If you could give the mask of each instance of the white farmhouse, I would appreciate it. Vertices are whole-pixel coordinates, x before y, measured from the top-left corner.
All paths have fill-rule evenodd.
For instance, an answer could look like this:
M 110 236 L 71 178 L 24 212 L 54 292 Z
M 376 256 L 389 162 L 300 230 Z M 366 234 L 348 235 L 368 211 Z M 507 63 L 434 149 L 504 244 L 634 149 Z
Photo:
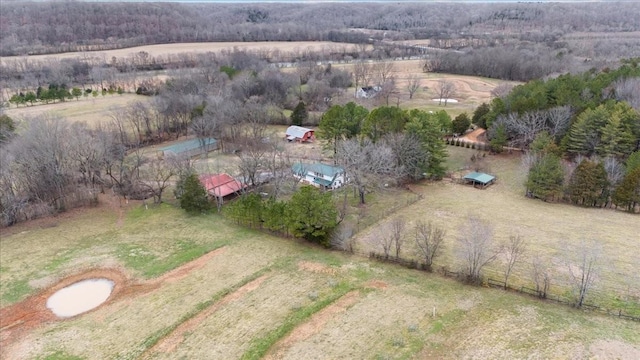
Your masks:
M 345 172 L 343 168 L 319 163 L 309 164 L 301 163 L 297 163 L 292 166 L 293 174 L 303 182 L 319 187 L 327 189 L 335 189 L 344 185 L 345 181 Z

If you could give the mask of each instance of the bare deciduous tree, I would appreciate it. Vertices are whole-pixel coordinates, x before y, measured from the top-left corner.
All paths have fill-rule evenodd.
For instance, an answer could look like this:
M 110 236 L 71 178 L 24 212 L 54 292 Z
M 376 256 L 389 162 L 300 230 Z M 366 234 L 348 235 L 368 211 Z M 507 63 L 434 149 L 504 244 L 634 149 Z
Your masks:
M 532 277 L 535 284 L 538 297 L 542 298 L 546 298 L 550 287 L 551 282 L 551 278 L 549 270 L 549 266 L 537 255 L 532 262 Z
M 519 261 L 526 250 L 527 242 L 519 235 L 513 235 L 509 237 L 509 241 L 505 247 L 505 257 L 506 263 L 504 273 L 504 286 L 506 290 L 508 287 L 508 280 L 517 262 Z
M 372 73 L 371 65 L 362 61 L 358 61 L 354 63 L 354 70 L 353 75 L 356 94 L 360 87 L 367 86 L 369 85 L 370 78 Z
M 501 251 L 499 248 L 495 248 L 493 244 L 493 230 L 490 225 L 475 216 L 470 216 L 461 229 L 458 239 L 460 244 L 459 255 L 464 264 L 464 272 L 467 278 L 470 283 L 478 284 L 482 281 L 481 273 L 483 268 L 495 260 Z
M 446 232 L 443 228 L 436 226 L 431 223 L 426 223 L 418 220 L 415 227 L 416 234 L 415 235 L 415 243 L 421 255 L 425 262 L 426 271 L 433 271 L 433 263 L 435 258 L 440 255 L 442 248 Z
M 401 251 L 404 241 L 404 233 L 406 225 L 406 221 L 402 217 L 398 217 L 391 221 L 391 229 L 393 241 L 395 249 L 395 254 L 396 258 L 400 258 Z
M 394 69 L 394 62 L 390 61 L 382 61 L 374 63 L 371 67 L 377 83 L 382 84 L 386 83 L 392 76 Z
M 392 181 L 398 178 L 402 173 L 394 160 L 393 150 L 382 142 L 374 143 L 367 139 L 362 142 L 356 139 L 340 141 L 337 148 L 337 164 L 344 167 L 352 185 L 357 189 L 360 200 L 360 204 L 364 204 L 366 191 L 375 186 L 384 186 L 385 180 Z
M 509 94 L 513 88 L 515 86 L 514 85 L 507 83 L 502 82 L 504 83 L 501 83 L 493 89 L 491 91 L 491 96 L 495 98 L 502 98 Z
M 579 246 L 573 254 L 568 256 L 574 259 L 568 265 L 570 275 L 570 279 L 572 283 L 574 299 L 574 305 L 579 308 L 583 305 L 587 295 L 592 288 L 598 275 L 599 267 L 598 267 L 601 254 L 601 247 L 597 242 L 593 241 L 592 242 L 582 241 Z
M 143 173 L 139 182 L 141 187 L 147 189 L 154 199 L 154 204 L 160 204 L 162 201 L 162 197 L 164 192 L 169 185 L 169 180 L 177 173 L 177 169 L 170 164 L 161 159 L 153 159 L 142 168 Z
M 413 74 L 408 77 L 407 84 L 407 89 L 409 93 L 409 99 L 412 99 L 415 93 L 420 89 L 421 85 L 421 80 L 419 76 L 415 74 Z
M 455 95 L 456 89 L 455 84 L 449 80 L 445 79 L 442 79 L 437 82 L 435 89 L 439 95 L 439 104 L 440 106 L 444 100 L 444 105 L 446 108 L 448 100 Z

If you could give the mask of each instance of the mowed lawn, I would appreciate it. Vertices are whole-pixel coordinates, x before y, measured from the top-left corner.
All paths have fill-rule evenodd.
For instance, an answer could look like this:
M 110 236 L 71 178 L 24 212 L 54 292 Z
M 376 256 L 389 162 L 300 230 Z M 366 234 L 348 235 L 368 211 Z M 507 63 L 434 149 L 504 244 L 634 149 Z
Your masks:
M 515 287 L 525 286 L 534 289 L 532 261 L 537 257 L 548 267 L 551 275 L 551 294 L 569 298 L 571 294 L 570 267 L 576 269 L 582 244 L 586 244 L 598 250 L 595 281 L 591 291 L 587 296 L 587 303 L 597 305 L 610 310 L 619 310 L 636 316 L 640 316 L 640 275 L 637 270 L 640 265 L 640 216 L 619 211 L 578 207 L 565 204 L 550 203 L 526 198 L 524 185 L 526 173 L 521 164 L 519 154 L 487 155 L 482 159 L 489 174 L 497 176 L 496 184 L 482 190 L 447 180 L 433 183 L 426 182 L 412 188 L 424 197 L 414 204 L 400 210 L 357 236 L 357 248 L 366 254 L 370 251 L 383 252 L 378 239 L 386 224 L 397 216 L 407 220 L 405 256 L 416 258 L 413 227 L 417 221 L 431 222 L 447 230 L 442 258 L 436 259 L 436 268 L 446 267 L 450 271 L 459 271 L 465 263 L 460 260 L 458 239 L 463 225 L 471 215 L 477 217 L 493 228 L 495 246 L 506 244 L 512 235 L 519 235 L 527 241 L 527 248 L 523 258 L 516 266 L 509 282 Z M 462 169 L 476 151 L 457 147 L 449 147 L 449 169 L 453 171 Z M 485 276 L 502 281 L 505 267 L 505 257 L 501 257 L 486 267 Z M 461 170 L 457 174 L 464 175 L 467 171 Z
M 183 358 L 256 359 L 263 358 L 312 359 L 501 358 L 640 358 L 640 324 L 577 310 L 494 289 L 471 287 L 442 277 L 322 249 L 301 241 L 279 238 L 238 227 L 216 215 L 191 217 L 168 205 L 146 209 L 136 203 L 120 208 L 115 200 L 109 206 L 106 201 L 101 206 L 3 230 L 0 242 L 2 266 L 0 273 L 2 308 L 56 283 L 60 278 L 91 268 L 113 268 L 124 272 L 133 284 L 155 284 L 147 290 L 125 294 L 91 312 L 65 320 L 47 322 L 28 331 L 0 351 L 2 358 L 23 359 L 81 358 L 86 359 L 178 359 Z M 420 207 L 446 208 L 443 202 L 427 196 Z

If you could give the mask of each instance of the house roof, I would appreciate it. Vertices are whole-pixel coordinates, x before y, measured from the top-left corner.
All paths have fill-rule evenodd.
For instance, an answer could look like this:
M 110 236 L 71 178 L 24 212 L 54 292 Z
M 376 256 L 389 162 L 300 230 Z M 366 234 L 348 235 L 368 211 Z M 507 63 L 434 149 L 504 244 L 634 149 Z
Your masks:
M 217 144 L 217 140 L 213 138 L 205 138 L 201 139 L 193 139 L 180 142 L 158 149 L 161 151 L 168 151 L 177 154 L 193 150 L 198 149 L 204 146 L 209 146 Z
M 466 180 L 470 180 L 476 182 L 481 183 L 485 185 L 489 183 L 495 179 L 495 176 L 490 175 L 485 173 L 473 172 L 468 174 L 463 178 Z
M 296 174 L 303 175 L 311 171 L 312 172 L 321 174 L 331 178 L 335 177 L 338 173 L 344 173 L 344 169 L 340 167 L 319 163 L 308 164 L 304 163 L 295 163 L 292 167 L 292 171 Z
M 287 128 L 286 133 L 287 139 L 291 140 L 294 138 L 303 138 L 306 133 L 314 130 L 298 126 L 292 125 Z
M 222 174 L 204 174 L 199 176 L 199 180 L 208 192 L 216 196 L 223 197 L 231 194 L 236 193 L 247 186 L 243 184 L 229 175 L 224 173 Z

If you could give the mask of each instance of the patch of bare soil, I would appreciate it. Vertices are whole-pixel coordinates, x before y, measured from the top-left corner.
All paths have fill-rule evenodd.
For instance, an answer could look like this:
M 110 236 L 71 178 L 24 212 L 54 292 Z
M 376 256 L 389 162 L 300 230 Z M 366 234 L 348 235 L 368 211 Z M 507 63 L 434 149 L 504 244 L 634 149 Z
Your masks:
M 300 261 L 298 264 L 298 269 L 302 271 L 306 271 L 314 273 L 318 273 L 334 275 L 337 273 L 337 269 L 332 268 L 320 263 L 305 261 Z
M 157 343 L 140 357 L 143 358 L 150 358 L 154 353 L 161 352 L 173 352 L 184 340 L 185 334 L 192 331 L 207 318 L 224 306 L 239 299 L 258 288 L 267 277 L 267 275 L 263 275 L 241 287 L 237 290 L 231 293 L 190 319 L 181 324 L 173 331 Z
M 285 337 L 275 344 L 263 359 L 268 360 L 282 359 L 287 350 L 296 343 L 307 339 L 322 330 L 327 323 L 337 314 L 345 311 L 357 301 L 360 295 L 359 291 L 351 291 L 343 296 L 335 302 L 315 314 L 305 323 L 297 327 Z
M 478 128 L 473 131 L 461 137 L 462 140 L 471 142 L 475 142 L 486 143 L 487 141 L 486 134 L 486 130 L 481 128 Z
M 2 349 L 2 358 L 10 356 L 12 347 L 29 331 L 47 322 L 64 320 L 54 315 L 46 306 L 47 299 L 57 291 L 82 280 L 100 278 L 111 280 L 114 284 L 113 290 L 107 301 L 89 312 L 91 312 L 107 304 L 117 301 L 130 298 L 147 293 L 159 288 L 164 282 L 175 282 L 185 277 L 191 272 L 202 267 L 215 256 L 223 252 L 226 248 L 220 248 L 206 254 L 199 258 L 194 260 L 159 277 L 143 282 L 138 282 L 128 276 L 123 270 L 114 268 L 110 269 L 91 269 L 66 277 L 50 287 L 16 304 L 0 309 L 0 349 Z
M 378 289 L 385 289 L 389 286 L 388 285 L 386 282 L 379 280 L 372 280 L 365 284 L 365 287 L 369 288 Z

